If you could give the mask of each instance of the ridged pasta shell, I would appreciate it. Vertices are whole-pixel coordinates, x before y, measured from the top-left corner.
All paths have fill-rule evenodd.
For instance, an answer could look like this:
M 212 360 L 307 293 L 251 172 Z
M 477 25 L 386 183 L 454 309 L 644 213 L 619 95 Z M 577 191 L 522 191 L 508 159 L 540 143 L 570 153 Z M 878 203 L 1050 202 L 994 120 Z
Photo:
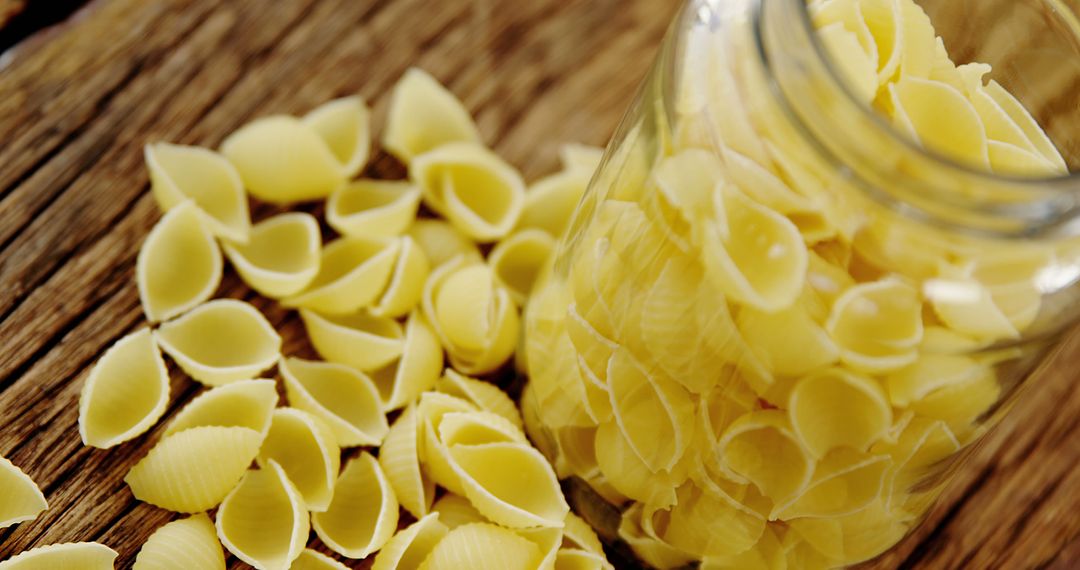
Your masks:
M 310 412 L 330 425 L 339 446 L 344 447 L 380 445 L 389 429 L 378 392 L 372 381 L 361 372 L 344 365 L 287 358 L 279 362 L 279 368 L 285 381 L 287 395 L 291 406 Z
M 354 237 L 338 239 L 325 246 L 322 252 L 319 272 L 306 290 L 281 302 L 288 307 L 301 307 L 327 314 L 349 314 L 374 303 L 384 291 L 391 276 L 400 247 L 399 241 L 382 238 L 364 238 Z
M 231 427 L 247 427 L 265 436 L 270 427 L 272 415 L 278 400 L 276 384 L 273 380 L 259 379 L 260 380 L 241 381 L 214 388 L 203 392 L 186 404 L 166 426 L 163 437 L 194 427 L 212 426 Z
M 481 513 L 494 522 L 510 528 L 525 528 L 538 526 L 562 527 L 565 516 L 569 510 L 556 477 L 550 465 L 539 452 L 527 444 L 513 443 L 492 443 L 476 445 L 454 445 L 449 448 L 452 468 L 460 478 L 466 496 Z M 506 479 L 505 474 L 511 472 L 517 473 L 513 479 Z
M 290 481 L 282 468 L 271 459 L 268 466 L 262 469 L 248 471 L 240 482 L 223 501 L 217 512 L 216 521 L 217 533 L 223 545 L 235 556 L 259 570 L 287 570 L 304 549 L 310 533 L 310 521 L 300 493 Z
M 523 425 L 522 417 L 515 403 L 504 391 L 494 384 L 481 380 L 469 377 L 459 373 L 451 368 L 447 368 L 442 376 L 436 384 L 436 389 L 441 392 L 455 396 L 470 402 L 479 408 L 499 415 L 508 420 L 520 430 Z
M 491 151 L 475 143 L 451 143 L 414 158 L 409 170 L 410 178 L 421 190 L 425 204 L 442 215 L 464 234 L 479 242 L 495 241 L 507 235 L 516 225 L 525 206 L 525 184 L 517 171 Z
M 512 530 L 514 534 L 531 542 L 538 548 L 538 562 L 534 563 L 534 567 L 538 570 L 554 570 L 555 561 L 563 539 L 563 533 L 561 528 L 549 527 L 535 527 Z
M 91 542 L 46 545 L 22 552 L 0 563 L 0 570 L 112 570 L 114 566 L 114 560 L 119 554 L 103 544 Z
M 888 456 L 863 454 L 847 448 L 839 448 L 826 455 L 816 466 L 814 477 L 803 494 L 787 504 L 775 506 L 772 518 L 787 519 L 803 517 L 837 517 L 852 514 L 866 507 L 882 496 L 884 483 L 892 462 Z
M 320 265 L 321 236 L 317 220 L 309 214 L 301 212 L 291 212 L 269 218 L 255 225 L 251 230 L 249 240 L 243 244 L 225 242 L 222 246 L 233 266 L 245 282 L 262 295 L 277 299 L 298 293 L 309 285 L 318 273 Z
M 420 394 L 434 387 L 443 367 L 443 349 L 435 332 L 421 312 L 414 310 L 410 315 L 405 326 L 405 334 L 402 356 L 396 361 L 383 368 L 372 372 L 371 377 L 377 386 L 383 399 L 383 404 L 386 411 L 395 410 L 416 401 Z
M 691 563 L 694 559 L 689 555 L 676 549 L 658 538 L 651 530 L 651 521 L 644 519 L 644 508 L 642 503 L 634 503 L 622 513 L 618 531 L 619 537 L 628 544 L 636 555 L 655 568 L 662 570 L 668 570 L 681 567 Z M 644 526 L 649 526 L 649 530 L 645 530 Z
M 292 564 L 289 570 L 348 570 L 348 567 L 336 560 L 330 557 L 310 549 L 305 549 Z
M 421 518 L 396 534 L 385 544 L 376 557 L 372 566 L 372 570 L 417 570 L 435 547 L 448 533 L 448 528 L 439 521 L 437 513 L 431 513 Z
M 155 445 L 145 457 L 132 467 L 125 479 L 136 499 L 171 511 L 193 513 L 209 510 L 220 503 L 243 476 L 244 472 L 255 458 L 262 440 L 261 434 L 249 428 L 206 426 L 190 428 L 165 438 Z
M 437 433 L 440 443 L 446 446 L 461 445 L 475 445 L 499 442 L 529 444 L 521 429 L 503 417 L 491 412 L 481 410 L 469 412 L 450 412 L 443 414 L 438 427 Z
M 47 501 L 40 489 L 32 479 L 6 458 L 0 456 L 0 529 L 22 522 L 32 520 L 48 508 Z
M 201 305 L 179 318 L 164 324 L 153 334 L 159 346 L 192 378 L 209 386 L 218 386 L 253 377 L 272 367 L 279 357 L 282 342 L 280 336 L 258 309 L 245 302 L 232 299 L 218 299 Z
M 365 451 L 346 466 L 338 479 L 333 500 L 327 511 L 313 514 L 313 522 L 316 533 L 322 541 L 334 551 L 349 558 L 362 559 L 379 550 L 393 535 L 397 528 L 399 504 L 392 488 L 376 459 Z
M 222 144 L 221 151 L 237 170 L 248 192 L 260 200 L 280 204 L 317 200 L 326 197 L 346 179 L 341 164 L 328 145 L 312 127 L 293 117 L 279 115 L 256 119 L 232 133 Z
M 421 445 L 420 450 L 421 465 L 425 474 L 437 484 L 456 494 L 464 496 L 465 492 L 460 478 L 451 465 L 452 461 L 447 447 L 439 441 L 438 432 L 443 416 L 452 412 L 473 412 L 478 410 L 473 404 L 456 397 L 436 392 L 426 392 L 421 396 L 417 410 L 419 424 L 418 429 L 422 430 L 418 437 Z
M 802 493 L 811 480 L 814 462 L 798 437 L 793 431 L 790 421 L 784 412 L 777 410 L 763 410 L 748 413 L 731 424 L 716 444 L 725 475 L 737 483 L 752 483 L 767 497 L 778 503 L 788 500 Z
M 224 554 L 213 523 L 204 512 L 191 517 L 166 524 L 155 531 L 141 547 L 133 565 L 133 570 L 226 570 Z
M 143 328 L 122 338 L 110 347 L 92 369 L 82 389 L 79 405 L 79 432 L 84 445 L 101 448 L 109 448 L 134 438 L 149 430 L 165 412 L 169 397 L 169 376 L 162 357 L 149 328 Z
M 407 182 L 395 181 L 361 179 L 347 184 L 339 188 L 329 197 L 326 207 L 326 218 L 329 225 L 341 234 L 347 236 L 376 237 L 395 237 L 405 232 L 415 220 L 421 197 L 420 190 Z
M 554 570 L 614 570 L 614 566 L 609 563 L 603 555 L 589 551 L 563 548 L 558 551 L 554 563 Z
M 194 202 L 214 235 L 234 242 L 243 243 L 247 241 L 251 225 L 247 198 L 239 173 L 223 156 L 209 149 L 165 143 L 155 143 L 144 146 L 144 156 L 150 176 L 152 192 L 158 205 L 163 211 L 167 211 L 190 199 Z
M 322 140 L 338 163 L 342 178 L 352 178 L 362 170 L 368 160 L 371 144 L 370 122 L 369 111 L 363 99 L 357 96 L 350 96 L 333 100 L 321 105 L 303 117 L 302 122 L 316 133 Z
M 482 259 L 482 255 L 474 242 L 451 224 L 443 220 L 435 219 L 417 219 L 408 230 L 408 235 L 418 244 L 428 260 L 433 269 L 460 256 L 476 260 Z
M 223 271 L 223 261 L 220 249 L 195 206 L 191 203 L 183 203 L 169 210 L 148 234 L 139 251 L 136 263 L 136 278 L 141 304 L 148 320 L 154 322 L 167 320 L 183 313 L 208 300 L 219 286 Z
M 677 504 L 667 513 L 667 523 L 660 535 L 667 543 L 684 552 L 692 554 L 696 557 L 736 555 L 747 550 L 757 543 L 766 528 L 766 521 L 734 508 L 722 497 L 708 491 L 688 485 L 679 489 Z
M 450 493 L 446 493 L 432 505 L 431 511 L 439 515 L 439 520 L 451 530 L 466 524 L 482 522 L 489 522 L 466 498 Z
M 593 173 L 593 169 L 577 168 L 567 170 L 544 178 L 531 185 L 526 192 L 523 210 L 517 225 L 518 230 L 535 229 L 541 230 L 554 239 L 560 238 L 570 223 L 571 218 L 587 187 Z
M 917 292 L 913 287 L 898 281 L 884 281 L 858 284 L 846 290 L 835 302 L 825 327 L 840 351 L 841 360 L 853 368 L 870 372 L 882 372 L 899 369 L 913 362 L 917 356 L 916 348 L 921 341 L 923 332 L 922 305 Z
M 382 141 L 383 147 L 407 166 L 414 157 L 446 144 L 459 141 L 480 142 L 480 135 L 469 113 L 458 99 L 426 71 L 414 67 L 406 71 L 393 90 L 387 122 Z
M 542 556 L 539 548 L 532 542 L 508 530 L 489 523 L 471 523 L 454 528 L 439 542 L 420 566 L 420 570 L 457 570 L 466 568 L 474 570 L 535 570 L 538 566 Z
M 300 314 L 311 342 L 318 353 L 327 361 L 345 365 L 364 371 L 371 371 L 385 366 L 401 356 L 404 348 L 404 334 L 399 323 L 391 318 L 373 316 L 366 312 L 361 312 L 342 316 L 322 315 L 313 311 L 301 309 Z
M 677 477 L 667 471 L 654 472 L 642 460 L 629 443 L 625 435 L 614 421 L 599 424 L 595 438 L 596 458 L 600 473 L 611 487 L 620 494 L 628 498 L 657 505 L 671 505 L 676 499 L 674 490 L 682 477 Z
M 401 245 L 399 255 L 390 280 L 385 290 L 379 299 L 370 309 L 372 315 L 398 318 L 405 315 L 417 307 L 422 296 L 424 285 L 430 272 L 430 265 L 420 246 L 410 236 L 404 236 L 400 239 Z
M 419 421 L 414 405 L 409 405 L 394 422 L 384 440 L 379 453 L 379 463 L 401 506 L 418 519 L 426 515 L 431 510 L 435 492 L 434 483 L 423 473 L 420 462 Z
M 884 437 L 892 425 L 893 415 L 886 394 L 877 381 L 839 369 L 830 369 L 801 379 L 795 386 L 788 401 L 790 418 L 792 427 L 811 454 L 818 458 L 824 457 L 829 451 L 842 446 L 848 446 L 860 451 L 865 451 L 875 442 Z
M 559 147 L 559 154 L 560 162 L 564 170 L 584 170 L 589 172 L 590 174 L 598 168 L 604 155 L 605 149 L 601 147 L 597 147 L 575 143 L 565 143 Z
M 494 273 L 497 283 L 505 288 L 518 306 L 524 306 L 541 271 L 554 250 L 556 241 L 548 234 L 540 230 L 522 230 L 510 235 L 497 243 L 489 255 L 488 262 Z
M 266 468 L 270 461 L 277 462 L 302 496 L 306 509 L 313 512 L 326 511 L 335 493 L 335 484 L 340 467 L 341 452 L 329 427 L 322 420 L 307 412 L 292 408 L 279 408 L 274 410 L 272 423 L 256 458 L 260 466 Z

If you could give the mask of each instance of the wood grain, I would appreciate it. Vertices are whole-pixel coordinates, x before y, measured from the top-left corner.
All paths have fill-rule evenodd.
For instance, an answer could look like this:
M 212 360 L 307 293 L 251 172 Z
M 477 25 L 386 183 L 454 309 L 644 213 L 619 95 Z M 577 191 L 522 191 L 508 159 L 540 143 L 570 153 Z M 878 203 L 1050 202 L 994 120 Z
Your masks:
M 172 515 L 133 500 L 122 479 L 128 467 L 148 450 L 161 431 L 106 452 L 81 447 L 76 430 L 76 401 L 89 365 L 118 337 L 144 325 L 132 277 L 135 251 L 158 215 L 149 196 L 141 146 L 159 140 L 214 146 L 251 117 L 279 112 L 300 113 L 336 96 L 358 93 L 373 104 L 378 128 L 392 83 L 411 64 L 426 68 L 447 84 L 475 114 L 486 141 L 532 179 L 554 169 L 557 146 L 566 140 L 602 144 L 609 136 L 645 72 L 676 3 L 653 0 L 300 0 L 211 2 L 191 0 L 96 0 L 63 25 L 39 32 L 0 58 L 0 273 L 0 453 L 21 466 L 45 489 L 51 509 L 36 521 L 0 531 L 0 560 L 32 546 L 65 541 L 102 540 L 120 552 L 119 567 L 128 567 L 143 540 Z M 872 568 L 1070 568 L 1080 564 L 1080 469 L 1080 439 L 1076 438 L 1080 401 L 1071 363 L 1080 357 L 1080 337 L 1073 337 L 1029 386 L 1015 410 L 976 453 L 924 527 Z M 288 354 L 309 354 L 297 318 L 268 303 L 255 300 L 284 334 Z M 195 385 L 174 372 L 170 415 L 195 394 Z M 394 161 L 380 158 L 368 168 L 375 176 L 400 176 Z M 256 299 L 230 274 L 219 294 Z M 257 218 L 272 211 L 257 207 Z

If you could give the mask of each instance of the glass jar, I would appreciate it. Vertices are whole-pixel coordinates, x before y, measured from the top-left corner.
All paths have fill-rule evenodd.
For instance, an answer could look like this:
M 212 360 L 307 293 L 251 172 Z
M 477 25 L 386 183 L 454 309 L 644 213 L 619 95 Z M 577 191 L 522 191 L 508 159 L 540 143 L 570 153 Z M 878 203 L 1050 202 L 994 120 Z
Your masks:
M 703 559 L 706 568 L 838 568 L 874 558 L 897 543 L 922 519 L 949 477 L 1024 386 L 1034 368 L 1078 314 L 1080 177 L 1068 174 L 1080 164 L 1080 26 L 1075 9 L 1055 0 L 815 0 L 809 9 L 804 0 L 690 0 L 677 18 L 633 107 L 629 110 L 528 307 L 526 341 L 530 379 L 521 400 L 531 436 L 570 484 L 574 505 L 608 540 L 623 542 L 648 566 L 670 569 Z M 975 66 L 914 69 L 934 36 L 903 18 L 892 29 L 894 51 L 907 33 L 898 72 L 879 50 L 879 74 L 928 74 L 971 99 L 991 94 L 1009 121 L 978 108 L 985 164 L 975 165 L 948 146 L 964 130 L 967 108 L 954 110 L 947 99 L 916 100 L 907 127 L 929 116 L 942 125 L 919 142 L 883 114 L 882 92 L 862 90 L 841 52 L 827 51 L 819 22 L 828 4 L 858 4 L 884 50 L 882 10 L 928 20 L 954 59 L 988 63 L 994 71 Z M 1012 173 L 1005 139 L 1023 146 L 1037 168 Z

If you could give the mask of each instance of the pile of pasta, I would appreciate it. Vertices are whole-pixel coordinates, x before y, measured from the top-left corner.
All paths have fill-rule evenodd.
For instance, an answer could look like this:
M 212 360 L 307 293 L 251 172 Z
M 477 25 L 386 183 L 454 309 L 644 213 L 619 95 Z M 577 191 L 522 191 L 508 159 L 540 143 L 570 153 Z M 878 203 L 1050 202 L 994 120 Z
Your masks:
M 253 567 L 265 570 L 346 568 L 342 562 L 307 548 L 312 530 L 330 550 L 347 559 L 373 559 L 374 570 L 520 569 L 597 570 L 612 568 L 593 530 L 570 512 L 554 470 L 526 438 L 515 402 L 496 385 L 470 376 L 496 372 L 512 361 L 520 334 L 520 309 L 599 161 L 599 150 L 570 144 L 563 151 L 565 169 L 528 187 L 515 169 L 485 147 L 463 104 L 427 73 L 413 68 L 395 86 L 381 145 L 408 167 L 409 180 L 355 179 L 370 156 L 368 109 L 356 96 L 332 101 L 301 117 L 275 116 L 258 119 L 229 136 L 218 151 L 161 143 L 145 147 L 153 194 L 165 214 L 145 239 L 136 261 L 136 279 L 141 303 L 149 324 L 117 340 L 92 368 L 81 393 L 78 426 L 84 444 L 105 450 L 140 436 L 159 423 L 169 404 L 170 376 L 166 358 L 205 388 L 164 426 L 155 444 L 124 479 L 136 499 L 185 516 L 158 529 L 142 546 L 134 569 L 224 569 L 226 550 Z M 298 312 L 320 361 L 282 355 L 282 339 L 267 318 L 248 301 L 215 298 L 227 261 L 250 288 Z M 40 547 L 0 563 L 0 569 L 111 568 L 117 554 L 103 545 L 84 543 Z M 45 499 L 31 481 L 6 461 L 0 461 L 0 524 L 27 520 L 45 508 Z M 338 236 L 324 244 L 320 221 L 304 211 L 287 211 L 251 224 L 247 195 L 280 206 L 325 199 L 325 221 Z M 268 374 L 276 367 L 286 400 L 281 406 L 279 383 Z M 439 216 L 417 217 L 421 202 Z M 485 258 L 478 244 L 493 244 Z
M 676 96 L 674 120 L 662 109 L 629 126 L 582 204 L 568 248 L 557 253 L 551 278 L 538 285 L 528 306 L 526 341 L 532 374 L 521 402 L 528 432 L 562 477 L 577 476 L 622 513 L 618 533 L 649 565 L 669 569 L 702 560 L 702 568 L 833 568 L 871 559 L 898 542 L 929 508 L 947 460 L 982 433 L 982 418 L 1001 399 L 1003 380 L 995 366 L 1019 353 L 975 350 L 1019 338 L 1040 312 L 1039 270 L 1050 265 L 1045 249 L 984 247 L 977 242 L 937 240 L 923 224 L 908 224 L 852 202 L 844 173 L 821 162 L 784 121 L 755 65 L 754 42 L 724 25 L 721 39 L 703 24 L 685 47 L 689 70 Z M 923 10 L 911 0 L 814 0 L 809 9 L 823 41 L 863 102 L 873 105 L 925 147 L 992 172 L 1051 176 L 1066 173 L 1065 162 L 1026 109 L 997 83 L 983 81 L 989 65 L 953 65 Z

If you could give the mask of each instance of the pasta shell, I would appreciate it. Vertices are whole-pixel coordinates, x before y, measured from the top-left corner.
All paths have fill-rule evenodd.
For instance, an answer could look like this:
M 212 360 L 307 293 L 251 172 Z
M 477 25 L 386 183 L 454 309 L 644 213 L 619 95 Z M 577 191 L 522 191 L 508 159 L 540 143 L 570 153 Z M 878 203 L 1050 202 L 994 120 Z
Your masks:
M 930 19 L 921 6 L 913 2 L 901 2 L 900 7 L 903 23 L 902 34 L 901 74 L 919 77 L 928 77 L 932 69 L 936 34 Z
M 416 400 L 422 393 L 434 387 L 443 367 L 443 351 L 436 334 L 422 313 L 413 310 L 406 323 L 402 355 L 398 360 L 383 368 L 371 373 L 371 377 L 376 384 L 382 397 L 385 410 L 389 411 L 403 407 Z
M 947 425 L 942 421 L 916 417 L 903 429 L 895 444 L 882 446 L 882 450 L 892 458 L 892 468 L 887 477 L 885 506 L 891 505 L 893 498 L 898 495 L 902 498 L 913 490 L 920 482 L 925 480 L 937 470 L 946 467 L 941 463 L 961 449 L 961 444 Z
M 763 410 L 748 413 L 731 424 L 724 433 L 717 444 L 724 472 L 732 480 L 739 483 L 752 483 L 764 495 L 779 504 L 801 494 L 811 480 L 814 462 L 793 430 L 791 424 L 785 414 L 778 410 Z
M 34 519 L 42 512 L 48 508 L 47 501 L 37 484 L 9 460 L 0 455 L 0 529 Z
M 901 122 L 910 126 L 917 141 L 927 148 L 964 163 L 989 170 L 987 139 L 980 117 L 974 107 L 962 93 L 952 86 L 942 82 L 906 76 L 889 87 L 896 113 L 902 116 Z
M 451 493 L 447 493 L 434 503 L 430 510 L 439 515 L 439 519 L 450 531 L 467 524 L 489 522 L 466 498 Z
M 888 456 L 863 454 L 847 448 L 839 448 L 826 455 L 817 465 L 813 479 L 803 494 L 789 504 L 776 506 L 772 517 L 786 520 L 801 517 L 829 517 L 846 516 L 865 508 L 882 495 L 884 481 L 892 462 Z
M 835 23 L 817 28 L 817 34 L 841 74 L 848 82 L 861 102 L 870 103 L 876 94 L 878 87 L 877 62 L 870 59 L 868 54 L 863 50 L 856 34 L 847 30 L 843 24 Z
M 341 234 L 347 236 L 370 237 L 394 237 L 403 234 L 415 220 L 421 197 L 419 189 L 406 182 L 362 179 L 347 184 L 337 189 L 329 198 L 326 207 L 326 216 L 328 224 Z
M 949 328 L 963 335 L 988 341 L 1019 338 L 1020 333 L 1014 325 L 995 302 L 990 290 L 980 282 L 972 278 L 958 277 L 954 278 L 927 280 L 923 285 L 924 293 L 941 322 Z
M 179 318 L 164 324 L 155 333 L 155 341 L 192 378 L 209 386 L 218 386 L 253 377 L 272 367 L 279 357 L 282 340 L 275 329 L 256 308 L 246 302 L 230 299 L 220 299 L 203 304 Z
M 288 358 L 279 362 L 279 368 L 285 381 L 286 392 L 291 405 L 317 416 L 329 425 L 339 445 L 345 447 L 380 445 L 389 430 L 389 426 L 381 406 L 379 394 L 371 380 L 362 373 L 344 365 Z
M 990 372 L 987 368 L 971 358 L 963 356 L 942 354 L 925 354 L 913 364 L 890 375 L 887 379 L 887 385 L 890 400 L 895 407 L 907 407 L 939 389 L 966 383 Z
M 401 356 L 404 346 L 404 334 L 400 325 L 395 320 L 384 317 L 375 317 L 365 312 L 341 316 L 328 316 L 302 309 L 300 313 L 310 340 L 317 352 L 327 361 L 346 365 L 359 370 L 369 371 L 385 366 Z
M 305 291 L 281 301 L 286 307 L 301 307 L 327 314 L 349 314 L 374 303 L 385 289 L 390 279 L 400 248 L 399 241 L 380 238 L 341 238 L 327 245 L 323 250 L 318 274 Z
M 414 158 L 409 170 L 410 178 L 421 190 L 425 204 L 442 215 L 464 234 L 479 242 L 495 241 L 507 235 L 516 225 L 524 207 L 525 197 L 525 185 L 519 173 L 490 150 L 473 143 L 451 143 Z
M 644 517 L 644 509 L 642 503 L 635 503 L 623 512 L 618 529 L 618 536 L 628 544 L 636 555 L 649 564 L 657 569 L 666 570 L 682 567 L 694 561 L 693 557 L 680 551 L 656 537 L 652 530 L 652 523 Z M 649 526 L 649 531 L 643 528 Z
M 1058 174 L 1053 165 L 1036 153 L 1011 144 L 998 141 L 990 140 L 988 144 L 989 163 L 993 172 L 1007 175 L 1035 177 L 1046 177 Z
M 265 435 L 270 428 L 272 415 L 278 400 L 276 384 L 273 380 L 263 379 L 237 382 L 211 389 L 200 394 L 181 409 L 167 426 L 162 437 L 166 437 L 190 428 L 208 426 L 235 427 L 245 427 Z
M 556 556 L 554 564 L 554 570 L 614 570 L 614 566 L 609 563 L 603 555 L 588 551 L 575 549 L 564 549 L 559 550 Z
M 302 122 L 319 136 L 338 163 L 343 178 L 352 178 L 360 172 L 368 160 L 371 143 L 370 122 L 369 111 L 364 100 L 357 96 L 351 96 L 330 101 L 321 105 L 303 117 Z
M 417 570 L 435 547 L 448 533 L 448 528 L 439 521 L 437 513 L 431 513 L 421 518 L 392 537 L 384 546 L 377 555 L 372 566 L 372 570 Z
M 419 437 L 421 463 L 426 474 L 437 484 L 456 494 L 464 496 L 465 491 L 460 478 L 451 465 L 452 461 L 448 448 L 441 443 L 438 434 L 442 419 L 446 414 L 454 412 L 473 412 L 478 410 L 475 406 L 459 398 L 436 392 L 427 392 L 422 395 L 418 406 L 419 428 L 423 430 Z
M 539 452 L 525 444 L 503 443 L 476 445 L 454 445 L 449 448 L 452 468 L 460 478 L 466 496 L 481 513 L 494 522 L 510 528 L 524 528 L 537 526 L 562 527 L 565 516 L 569 509 L 564 499 L 557 479 L 551 467 Z M 517 474 L 512 480 L 504 477 L 509 471 Z
M 222 144 L 221 151 L 237 170 L 247 190 L 255 197 L 263 201 L 280 204 L 309 201 L 325 198 L 344 181 L 342 165 L 325 141 L 311 126 L 293 117 L 278 115 L 258 119 L 233 132 Z
M 679 489 L 678 503 L 671 508 L 666 527 L 660 535 L 667 543 L 680 550 L 693 554 L 698 558 L 735 555 L 747 550 L 756 544 L 766 529 L 766 522 L 762 519 L 736 509 L 719 496 L 689 485 Z
M 909 530 L 912 521 L 906 519 L 902 511 L 886 511 L 879 500 L 857 513 L 839 518 L 803 518 L 789 521 L 791 531 L 787 534 L 793 539 L 801 539 L 813 551 L 825 555 L 831 566 L 849 566 L 873 558 L 896 544 Z
M 488 523 L 471 523 L 454 528 L 439 542 L 420 566 L 420 570 L 455 570 L 466 568 L 477 570 L 533 570 L 537 568 L 542 556 L 539 548 L 532 542 L 510 531 Z
M 593 528 L 583 519 L 573 512 L 569 512 L 566 518 L 563 530 L 563 547 L 571 549 L 587 551 L 604 557 L 604 552 L 602 544 Z
M 209 510 L 220 503 L 243 476 L 244 472 L 255 458 L 263 436 L 249 428 L 206 426 L 187 429 L 165 438 L 153 447 L 148 454 L 132 467 L 125 479 L 136 499 L 170 511 L 193 513 Z
M 169 396 L 169 376 L 160 352 L 149 328 L 143 328 L 122 338 L 107 350 L 91 371 L 82 389 L 79 406 L 79 432 L 84 445 L 102 448 L 109 448 L 134 438 L 149 430 L 165 412 Z
M 168 211 L 188 200 L 193 201 L 213 234 L 227 240 L 242 243 L 247 241 L 251 225 L 247 199 L 240 176 L 236 170 L 223 156 L 209 149 L 165 143 L 155 143 L 144 146 L 144 156 L 150 175 L 151 189 L 157 203 L 163 211 Z
M 287 570 L 304 549 L 310 532 L 310 522 L 300 493 L 290 481 L 285 472 L 275 461 L 270 460 L 268 466 L 262 469 L 248 471 L 238 485 L 230 492 L 217 511 L 216 524 L 218 535 L 223 545 L 235 556 L 259 570 Z
M 408 235 L 418 244 L 428 260 L 432 268 L 438 267 L 460 256 L 465 258 L 479 260 L 482 256 L 474 242 L 451 224 L 445 221 L 436 219 L 417 219 L 408 231 Z
M 243 244 L 224 242 L 223 248 L 233 266 L 247 284 L 264 296 L 278 299 L 295 294 L 307 287 L 318 274 L 320 263 L 321 236 L 317 220 L 309 214 L 300 212 L 291 212 L 272 217 L 257 224 L 251 229 L 249 240 Z
M 802 305 L 797 305 L 774 313 L 767 313 L 748 308 L 741 310 L 738 319 L 739 330 L 748 345 L 765 365 L 777 374 L 785 376 L 800 376 L 836 363 L 839 358 L 839 351 L 825 330 L 813 319 Z
M 391 427 L 380 449 L 379 456 L 379 463 L 401 506 L 416 518 L 422 518 L 431 510 L 435 492 L 434 483 L 422 472 L 420 460 L 419 421 L 415 406 L 410 405 L 397 419 Z
M 213 523 L 204 512 L 191 517 L 166 524 L 155 531 L 142 546 L 134 562 L 133 570 L 184 570 L 195 568 L 202 570 L 222 570 L 226 569 L 224 554 Z
M 518 230 L 536 229 L 544 231 L 552 238 L 558 238 L 563 235 L 577 206 L 581 201 L 593 173 L 593 169 L 578 168 L 568 169 L 564 171 L 541 179 L 529 187 L 526 193 L 522 214 L 517 226 Z
M 878 76 L 882 82 L 889 80 L 896 73 L 901 61 L 904 43 L 903 32 L 903 22 L 901 14 L 900 4 L 899 0 L 860 0 L 860 7 L 867 26 L 873 37 L 878 57 Z
M 488 262 L 494 273 L 496 282 L 507 290 L 517 306 L 524 306 L 541 271 L 554 250 L 556 241 L 544 231 L 534 230 L 525 230 L 514 233 L 496 244 L 489 255 Z
M 669 505 L 676 501 L 674 489 L 678 485 L 677 477 L 665 471 L 654 472 L 642 460 L 630 445 L 625 435 L 614 421 L 600 424 L 597 430 L 595 445 L 597 462 L 601 473 L 615 491 L 638 502 Z
M 914 288 L 898 281 L 885 281 L 859 284 L 850 288 L 836 300 L 825 327 L 840 351 L 841 360 L 855 369 L 873 372 L 882 372 L 899 369 L 913 362 L 917 356 L 916 348 L 921 341 L 923 332 L 922 305 Z
M 442 377 L 437 383 L 437 390 L 441 392 L 455 396 L 472 403 L 479 408 L 496 414 L 508 420 L 520 430 L 523 424 L 521 416 L 516 405 L 504 391 L 494 384 L 462 375 L 451 368 L 447 368 Z
M 424 253 L 411 237 L 406 236 L 401 238 L 401 249 L 391 279 L 381 297 L 370 309 L 372 315 L 398 318 L 405 315 L 417 307 L 422 296 L 424 286 L 430 271 L 430 265 Z
M 560 146 L 559 151 L 559 155 L 560 161 L 564 170 L 583 170 L 593 173 L 599 166 L 603 157 L 605 149 L 600 147 L 596 147 L 575 143 L 567 143 Z
M 348 463 L 342 472 L 337 483 L 333 501 L 327 510 L 313 515 L 314 528 L 319 538 L 333 550 L 349 558 L 362 559 L 379 550 L 391 537 L 397 528 L 399 504 L 392 488 L 376 459 L 366 452 Z
M 18 554 L 0 563 L 0 570 L 112 570 L 114 566 L 114 560 L 119 554 L 108 547 L 94 542 L 69 543 L 41 546 Z
M 272 423 L 257 457 L 260 466 L 266 468 L 270 461 L 276 462 L 283 470 L 302 496 L 306 509 L 313 512 L 321 512 L 327 510 L 335 493 L 335 485 L 340 467 L 340 450 L 329 427 L 320 419 L 304 411 L 291 408 L 274 409 Z
M 793 429 L 813 456 L 820 458 L 830 451 L 842 446 L 848 446 L 861 451 L 867 450 L 872 444 L 886 435 L 892 424 L 892 411 L 885 393 L 877 381 L 839 369 L 831 369 L 802 379 L 796 385 L 789 398 L 789 415 Z
M 700 565 L 699 570 L 771 570 L 788 568 L 787 553 L 781 543 L 772 527 L 768 527 L 754 546 L 744 552 L 732 555 L 705 557 Z M 797 566 L 796 568 L 811 568 L 815 566 Z
M 208 300 L 219 286 L 223 271 L 222 253 L 194 205 L 185 202 L 169 210 L 150 232 L 141 247 L 136 262 L 136 279 L 143 310 L 150 322 L 163 321 L 181 314 Z
M 348 567 L 330 557 L 310 549 L 305 549 L 293 563 L 289 570 L 348 570 Z
M 450 143 L 463 141 L 470 142 L 480 142 L 480 135 L 469 113 L 458 99 L 427 72 L 418 68 L 411 68 L 401 77 L 392 94 L 387 123 L 382 142 L 384 148 L 407 166 L 414 157 Z
M 1007 90 L 994 80 L 990 80 L 985 87 L 985 92 L 1001 108 L 1023 133 L 1034 148 L 1045 158 L 1055 166 L 1055 171 L 1062 173 L 1067 172 L 1068 168 L 1058 149 L 1023 104 L 1019 101 Z
M 502 442 L 528 444 L 527 440 L 521 429 L 501 416 L 487 411 L 476 411 L 474 412 L 449 412 L 443 415 L 439 424 L 437 432 L 440 443 L 446 446 L 461 445 L 475 445 Z

